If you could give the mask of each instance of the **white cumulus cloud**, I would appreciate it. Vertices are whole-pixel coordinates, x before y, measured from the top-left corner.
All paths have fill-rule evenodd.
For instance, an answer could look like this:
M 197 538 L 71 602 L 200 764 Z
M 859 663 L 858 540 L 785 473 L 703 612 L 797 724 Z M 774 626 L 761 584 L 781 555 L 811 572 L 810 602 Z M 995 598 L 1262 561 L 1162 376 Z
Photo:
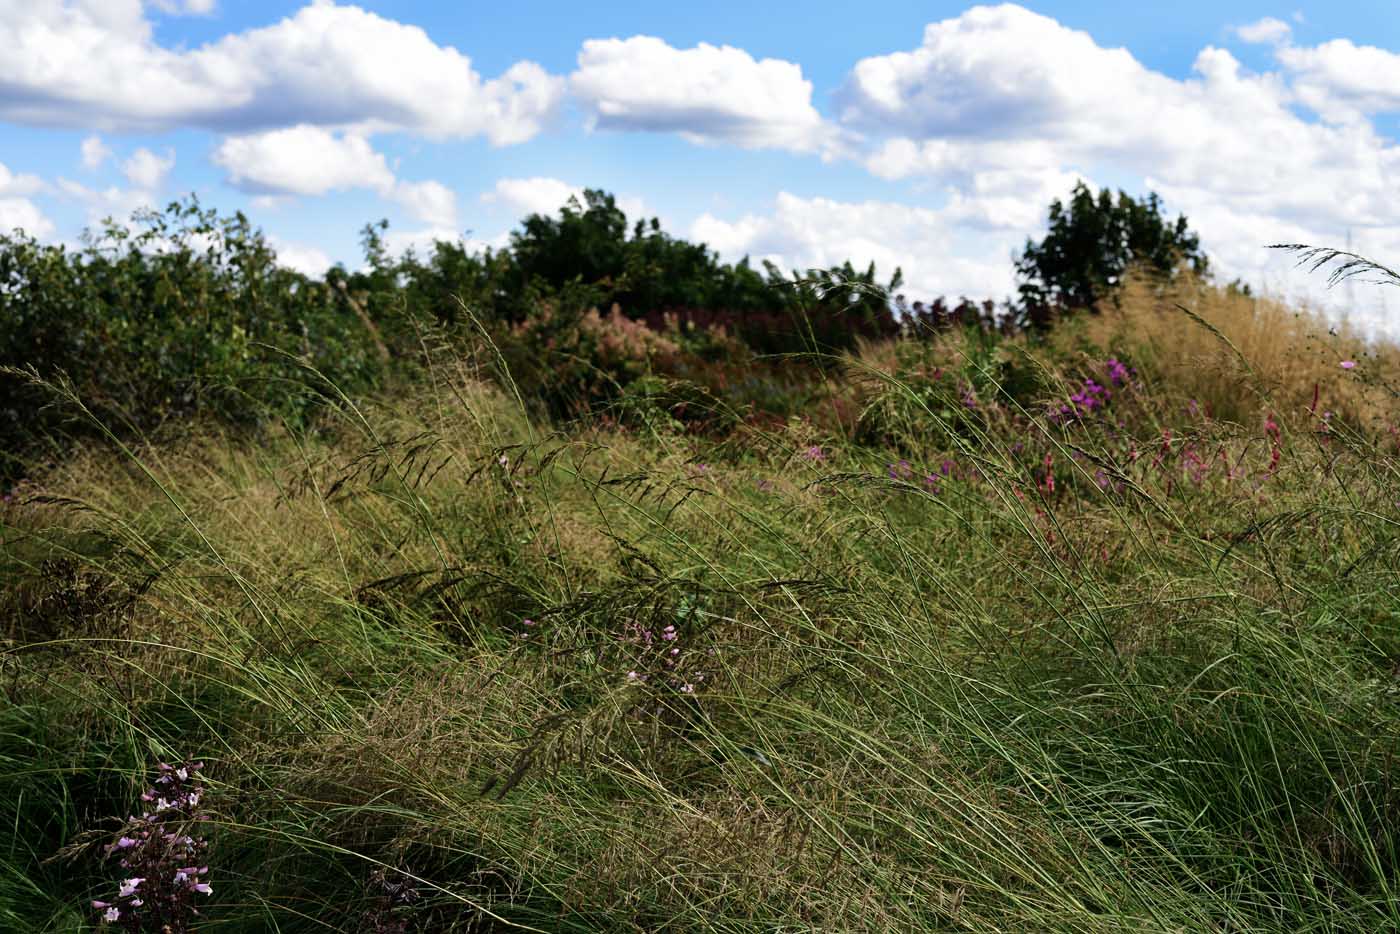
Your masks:
M 311 125 L 303 124 L 283 129 L 226 138 L 212 154 L 213 162 L 227 171 L 230 182 L 241 189 L 254 194 L 318 196 L 331 191 L 366 187 L 386 194 L 394 186 L 395 179 L 384 158 L 363 135 L 333 131 Z
M 0 88 L 0 119 L 22 124 L 108 130 L 157 130 L 194 125 L 236 134 L 300 124 L 374 131 L 401 130 L 438 138 L 484 137 L 497 146 L 521 142 L 537 134 L 551 118 L 561 100 L 565 81 L 530 62 L 517 62 L 496 79 L 484 80 L 466 55 L 449 46 L 438 46 L 423 30 L 358 8 L 321 0 L 272 25 L 231 34 L 192 50 L 159 45 L 138 0 L 0 0 Z
M 80 147 L 82 162 L 85 168 L 91 171 L 97 170 L 113 154 L 111 149 L 105 144 L 99 135 L 94 134 L 84 139 Z
M 880 201 L 845 202 L 822 198 L 806 198 L 780 191 L 770 213 L 750 213 L 730 222 L 705 213 L 693 223 L 690 233 L 695 240 L 705 242 L 731 262 L 747 255 L 757 260 L 770 260 L 785 270 L 829 267 L 849 260 L 860 270 L 873 260 L 879 282 L 888 282 L 896 267 L 903 269 L 906 285 L 901 289 L 915 299 L 929 299 L 939 295 L 1002 298 L 1012 291 L 1011 271 L 1004 252 L 998 253 L 995 242 L 972 244 L 959 228 L 957 215 L 941 210 Z
M 9 233 L 13 231 L 21 231 L 30 236 L 40 240 L 47 239 L 54 231 L 54 225 L 30 199 L 22 198 L 0 197 L 0 233 Z
M 211 14 L 215 11 L 217 4 L 216 0 L 148 0 L 153 7 L 159 11 L 169 15 L 184 16 L 206 16 Z
M 508 178 L 498 180 L 492 190 L 483 194 L 480 199 L 486 203 L 501 204 L 521 216 L 533 214 L 553 215 L 572 197 L 583 203 L 585 190 L 580 186 L 575 186 L 556 178 L 546 177 Z
M 1169 211 L 1186 213 L 1223 274 L 1251 277 L 1278 269 L 1278 259 L 1262 246 L 1288 235 L 1314 241 L 1337 243 L 1349 229 L 1380 243 L 1400 218 L 1400 189 L 1391 182 L 1400 168 L 1400 146 L 1359 115 L 1400 109 L 1400 56 L 1343 42 L 1303 50 L 1281 39 L 1275 51 L 1283 70 L 1251 74 L 1227 51 L 1209 46 L 1198 53 L 1191 76 L 1180 79 L 1149 69 L 1125 49 L 1102 47 L 1089 35 L 1017 5 L 974 7 L 960 16 L 928 25 L 917 49 L 863 59 L 855 66 L 838 96 L 841 120 L 873 137 L 864 162 L 871 171 L 888 179 L 921 178 L 945 187 L 951 194 L 950 211 L 982 212 L 987 224 L 1013 226 L 1045 210 L 1045 196 L 1076 176 L 1114 178 L 1137 195 L 1153 188 L 1164 194 Z M 1329 106 L 1348 111 L 1352 117 L 1317 122 L 1297 113 L 1299 101 L 1319 109 Z M 1279 34 L 1277 27 L 1260 28 L 1251 35 Z M 1248 225 L 1226 222 L 1230 216 L 1252 219 Z M 1017 211 L 1018 197 L 1034 210 Z
M 457 223 L 456 193 L 438 181 L 428 180 L 421 182 L 397 181 L 388 196 L 398 203 L 415 219 L 437 228 L 454 228 Z
M 173 152 L 169 151 L 163 156 L 159 156 L 145 148 L 139 148 L 123 164 L 123 173 L 130 183 L 137 188 L 146 191 L 154 191 L 160 188 L 165 178 L 175 165 L 175 157 Z
M 46 239 L 54 232 L 54 225 L 28 196 L 43 190 L 46 186 L 39 177 L 29 174 L 14 174 L 5 164 L 0 164 L 0 233 L 7 233 L 13 230 L 22 230 L 27 234 L 38 239 Z
M 94 188 L 60 176 L 55 183 L 56 191 L 66 199 L 77 202 L 86 208 L 88 223 L 95 223 L 110 217 L 124 223 L 136 210 L 153 209 L 157 206 L 155 193 L 150 190 L 132 187 L 126 188 L 111 186 L 104 188 Z
M 1290 76 L 1293 89 L 1300 100 L 1326 120 L 1337 122 L 1366 120 L 1371 115 L 1400 112 L 1400 54 L 1373 46 L 1357 45 L 1346 39 L 1336 39 L 1314 47 L 1282 46 L 1275 54 Z
M 732 144 L 748 148 L 778 148 L 805 152 L 817 150 L 833 141 L 833 133 L 812 104 L 812 83 L 803 77 L 799 64 L 776 59 L 756 60 L 743 49 L 701 43 L 692 49 L 678 49 L 653 36 L 636 36 L 626 39 L 594 39 L 585 41 L 569 85 L 596 127 L 607 130 L 674 132 L 693 142 Z
M 437 227 L 454 227 L 457 219 L 456 194 L 438 181 L 409 182 L 397 179 L 382 153 L 375 150 L 365 135 L 300 124 L 289 128 L 226 138 L 214 151 L 212 160 L 226 171 L 229 183 L 259 198 L 268 206 L 279 205 L 285 198 L 299 196 L 322 196 L 334 191 L 369 189 L 404 208 L 415 219 Z
M 326 253 L 317 247 L 299 243 L 290 242 L 275 236 L 269 236 L 268 241 L 273 248 L 280 264 L 309 276 L 316 277 L 322 276 L 332 265 L 332 261 Z
M 1234 31 L 1239 38 L 1245 42 L 1259 44 L 1275 44 L 1285 42 L 1291 37 L 1292 28 L 1288 23 L 1273 17 L 1265 17 L 1257 21 L 1242 26 L 1236 27 Z
M 45 188 L 45 184 L 38 176 L 31 174 L 14 174 L 5 164 L 0 164 L 0 196 L 25 196 L 34 194 L 41 191 Z

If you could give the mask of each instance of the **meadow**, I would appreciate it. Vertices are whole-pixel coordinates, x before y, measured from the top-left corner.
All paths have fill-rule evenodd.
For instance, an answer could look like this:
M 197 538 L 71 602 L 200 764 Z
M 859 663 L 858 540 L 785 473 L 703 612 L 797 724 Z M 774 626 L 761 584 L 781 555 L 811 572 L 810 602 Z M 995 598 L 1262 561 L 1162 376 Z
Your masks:
M 603 313 L 581 319 L 594 365 L 627 369 L 628 386 L 612 393 L 585 379 L 572 406 L 547 393 L 529 322 L 419 345 L 418 376 L 354 389 L 305 359 L 279 373 L 317 403 L 315 418 L 271 420 L 253 432 L 199 412 L 177 430 L 126 430 L 70 380 L 31 375 L 26 387 L 81 440 L 15 485 L 0 506 L 0 826 L 0 927 L 12 931 L 159 930 L 238 931 L 1372 931 L 1399 928 L 1400 451 L 1395 400 L 1400 348 L 1364 344 L 1306 311 L 1186 276 L 1170 284 L 1134 277 L 1114 305 L 1066 321 L 1047 336 L 1001 333 L 973 317 L 816 355 L 761 356 L 740 367 L 717 351 L 675 364 L 677 346 L 731 347 L 722 328 L 651 330 Z

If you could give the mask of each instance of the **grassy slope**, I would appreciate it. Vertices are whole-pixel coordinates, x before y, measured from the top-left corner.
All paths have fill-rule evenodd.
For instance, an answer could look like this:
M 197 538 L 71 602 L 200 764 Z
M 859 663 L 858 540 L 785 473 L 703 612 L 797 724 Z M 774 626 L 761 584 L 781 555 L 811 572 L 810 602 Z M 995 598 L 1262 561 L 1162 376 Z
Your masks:
M 368 876 L 382 864 L 418 879 L 413 930 L 1380 930 L 1400 925 L 1396 886 L 1400 651 L 1395 450 L 1341 424 L 1322 434 L 1292 364 L 1302 349 L 1253 347 L 1255 362 L 1203 386 L 1144 299 L 1132 320 L 1105 318 L 1042 361 L 1069 374 L 1084 347 L 1137 340 L 1143 386 L 1114 400 L 1110 418 L 1060 431 L 991 403 L 956 435 L 918 429 L 942 418 L 879 347 L 866 356 L 901 422 L 902 455 L 817 436 L 803 423 L 701 447 L 679 435 L 586 431 L 554 435 L 464 368 L 441 371 L 431 387 L 346 416 L 319 437 L 277 436 L 254 448 L 207 434 L 187 446 L 73 460 L 26 504 L 0 508 L 4 697 L 0 701 L 0 821 L 15 831 L 0 853 L 0 928 L 82 930 L 114 876 L 82 842 L 129 810 L 153 760 L 203 756 L 211 785 L 214 889 L 202 930 L 356 930 L 377 893 Z M 1385 394 L 1315 366 L 1355 425 L 1384 414 Z M 1213 320 L 1238 345 L 1253 318 L 1228 309 Z M 1277 468 L 1259 414 L 1274 407 L 1283 429 Z M 1233 419 L 1181 413 L 1183 397 L 1205 402 Z M 934 348 L 954 364 L 970 350 L 952 338 Z M 1056 464 L 1057 489 L 1045 490 L 1042 453 Z M 954 477 L 922 481 L 946 457 Z

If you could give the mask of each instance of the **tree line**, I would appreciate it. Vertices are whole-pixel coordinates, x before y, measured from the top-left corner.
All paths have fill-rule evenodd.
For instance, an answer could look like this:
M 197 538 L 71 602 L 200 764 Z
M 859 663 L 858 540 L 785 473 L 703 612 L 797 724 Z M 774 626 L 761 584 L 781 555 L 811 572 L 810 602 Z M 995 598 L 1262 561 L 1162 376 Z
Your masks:
M 1156 194 L 1140 199 L 1078 185 L 1067 202 L 1052 202 L 1045 237 L 1028 241 L 1017 262 L 1019 295 L 1000 301 L 906 301 L 899 268 L 881 280 L 874 265 L 784 271 L 771 263 L 723 262 L 710 247 L 668 234 L 655 218 L 629 221 L 610 193 L 590 189 L 553 215 L 531 214 L 511 234 L 507 248 L 474 252 L 462 242 L 439 241 L 428 252 L 391 256 L 385 245 L 386 221 L 362 230 L 364 265 L 355 271 L 336 265 L 317 278 L 281 266 L 265 236 L 244 214 L 222 215 L 191 198 L 86 232 L 79 250 L 42 243 L 18 231 L 0 237 L 0 476 L 36 456 L 60 456 L 66 439 L 83 430 L 34 378 L 63 379 L 111 425 L 131 434 L 148 433 L 199 416 L 236 426 L 253 426 L 269 419 L 302 420 L 326 399 L 324 384 L 354 396 L 413 372 L 425 327 L 450 341 L 487 333 L 533 360 L 566 346 L 574 359 L 642 340 L 627 322 L 674 336 L 666 348 L 695 355 L 805 355 L 814 360 L 855 347 L 856 342 L 965 326 L 1043 334 L 1061 317 L 1108 300 L 1132 263 L 1169 277 L 1186 268 L 1208 276 L 1209 262 L 1184 216 L 1169 221 Z M 616 363 L 586 358 L 590 399 L 635 375 L 636 367 L 596 379 L 599 367 Z M 585 317 L 594 309 L 611 309 L 608 319 Z

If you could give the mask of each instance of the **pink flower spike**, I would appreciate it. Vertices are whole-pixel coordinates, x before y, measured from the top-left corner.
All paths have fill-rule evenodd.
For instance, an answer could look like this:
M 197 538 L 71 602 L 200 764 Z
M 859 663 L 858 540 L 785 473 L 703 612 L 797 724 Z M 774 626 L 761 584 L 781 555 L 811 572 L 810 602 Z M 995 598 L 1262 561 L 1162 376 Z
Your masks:
M 1356 362 L 1352 360 L 1344 360 L 1340 362 L 1341 369 L 1350 370 L 1356 366 Z

